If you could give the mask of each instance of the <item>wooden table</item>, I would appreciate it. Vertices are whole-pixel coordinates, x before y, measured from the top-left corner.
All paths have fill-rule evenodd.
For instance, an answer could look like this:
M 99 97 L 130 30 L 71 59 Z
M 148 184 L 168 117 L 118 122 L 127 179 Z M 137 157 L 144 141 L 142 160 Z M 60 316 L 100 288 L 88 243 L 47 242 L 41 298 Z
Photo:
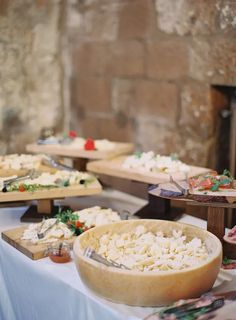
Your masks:
M 219 203 L 199 202 L 192 200 L 188 197 L 164 198 L 160 195 L 160 190 L 157 185 L 157 188 L 152 188 L 149 192 L 150 194 L 158 199 L 172 199 L 186 202 L 187 205 L 192 205 L 200 207 L 207 207 L 207 230 L 209 231 L 218 237 L 222 243 L 224 256 L 228 257 L 226 258 L 236 259 L 236 244 L 230 244 L 224 241 L 223 238 L 225 234 L 226 221 L 227 213 L 227 209 L 231 209 L 236 208 L 236 202 L 232 203 Z
M 115 158 L 106 160 L 94 161 L 87 163 L 87 170 L 98 174 L 102 174 L 144 183 L 148 185 L 147 189 L 147 193 L 150 185 L 157 184 L 163 182 L 169 181 L 169 175 L 165 173 L 159 173 L 139 171 L 134 169 L 126 169 L 121 166 L 127 156 L 122 156 Z M 173 209 L 170 211 L 170 200 L 158 198 L 149 193 L 148 194 L 148 204 L 137 212 L 135 214 L 142 218 L 165 219 L 170 219 L 172 214 L 179 214 L 181 209 L 177 208 L 175 213 Z M 210 171 L 210 169 L 192 166 L 190 166 L 189 178 L 190 177 L 201 174 Z M 183 180 L 185 177 L 184 173 L 177 173 L 171 174 L 175 180 Z
M 69 145 L 57 144 L 46 145 L 34 143 L 26 146 L 26 151 L 33 153 L 41 153 L 63 157 L 72 158 L 73 162 L 73 167 L 79 170 L 84 171 L 86 167 L 88 160 L 108 159 L 119 156 L 119 155 L 132 153 L 134 150 L 134 146 L 132 143 L 128 143 L 112 142 L 115 144 L 115 148 L 110 150 L 103 151 L 95 150 L 88 151 L 83 149 L 76 148 Z

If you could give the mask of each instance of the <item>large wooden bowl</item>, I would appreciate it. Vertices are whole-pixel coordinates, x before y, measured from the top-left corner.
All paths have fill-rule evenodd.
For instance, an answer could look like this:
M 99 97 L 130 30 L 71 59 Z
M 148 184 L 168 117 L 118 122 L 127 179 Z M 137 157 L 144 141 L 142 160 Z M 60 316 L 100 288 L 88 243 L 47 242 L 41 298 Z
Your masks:
M 82 280 L 89 288 L 97 294 L 109 300 L 120 303 L 137 306 L 157 306 L 169 304 L 179 299 L 185 299 L 197 297 L 211 289 L 216 279 L 221 266 L 222 254 L 222 248 L 220 240 L 209 232 L 190 225 L 174 222 L 159 220 L 128 220 L 94 228 L 84 233 L 76 239 L 73 250 L 76 266 Z M 85 247 L 93 247 L 96 251 L 97 240 L 105 233 L 109 231 L 116 233 L 122 233 L 131 231 L 141 224 L 145 226 L 150 231 L 154 232 L 162 230 L 167 235 L 171 235 L 173 229 L 180 230 L 191 240 L 195 236 L 205 241 L 210 256 L 204 262 L 197 266 L 179 271 L 159 271 L 161 272 L 150 271 L 142 272 L 130 270 L 125 270 L 112 267 L 108 267 L 82 255 Z

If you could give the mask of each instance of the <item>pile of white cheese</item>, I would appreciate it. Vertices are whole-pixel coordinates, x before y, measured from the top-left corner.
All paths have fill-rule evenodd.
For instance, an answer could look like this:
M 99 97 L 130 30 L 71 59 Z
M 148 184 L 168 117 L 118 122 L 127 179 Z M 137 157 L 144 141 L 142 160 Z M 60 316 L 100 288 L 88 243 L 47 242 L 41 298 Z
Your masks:
M 189 166 L 179 160 L 174 158 L 170 156 L 164 156 L 157 154 L 156 154 L 152 151 L 148 151 L 150 152 L 144 152 L 135 154 L 127 157 L 124 161 L 122 165 L 123 168 L 128 169 L 135 169 L 142 172 L 159 172 L 170 173 L 179 172 L 188 173 L 190 169 Z
M 205 243 L 199 238 L 195 237 L 188 241 L 186 235 L 182 234 L 182 230 L 173 230 L 172 235 L 168 236 L 164 235 L 163 232 L 154 233 L 147 230 L 143 225 L 138 225 L 134 231 L 119 234 L 117 233 L 108 232 L 97 239 L 98 243 L 96 249 L 98 253 L 108 260 L 112 260 L 120 264 L 122 264 L 133 270 L 140 271 L 159 271 L 180 270 L 196 266 L 208 258 L 208 252 Z

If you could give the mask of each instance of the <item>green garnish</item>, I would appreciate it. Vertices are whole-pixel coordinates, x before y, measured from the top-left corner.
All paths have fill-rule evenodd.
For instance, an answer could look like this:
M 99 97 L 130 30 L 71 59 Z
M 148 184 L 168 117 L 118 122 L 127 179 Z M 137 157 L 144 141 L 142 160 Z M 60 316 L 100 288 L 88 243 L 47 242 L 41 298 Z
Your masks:
M 231 260 L 226 257 L 224 257 L 222 261 L 223 264 L 226 265 L 232 263 L 232 260 Z
M 134 158 L 140 159 L 142 155 L 142 152 L 138 151 L 136 152 L 135 152 L 134 156 L 136 157 Z
M 67 225 L 73 233 L 75 236 L 79 235 L 84 232 L 83 228 L 79 227 L 76 227 L 76 221 L 80 220 L 78 215 L 73 213 L 72 210 L 68 209 L 64 211 L 60 210 L 62 209 L 60 207 L 58 214 L 55 215 L 55 217 L 59 223 L 60 222 L 67 224 Z
M 229 170 L 225 169 L 224 170 L 222 174 L 223 175 L 229 177 L 230 179 L 234 179 Z
M 177 153 L 172 153 L 170 154 L 171 160 L 175 161 L 179 160 L 179 157 Z
M 58 186 L 52 185 L 46 185 L 34 184 L 30 185 L 26 184 L 13 184 L 9 186 L 7 190 L 10 192 L 15 191 L 19 191 L 20 186 L 24 185 L 24 191 L 33 192 L 37 191 L 38 190 L 47 189 L 51 189 L 56 187 Z
M 218 191 L 221 184 L 221 182 L 219 181 L 215 181 L 211 188 L 209 189 L 212 191 Z
M 55 215 L 55 219 L 56 217 L 59 222 L 67 223 L 69 221 L 74 221 L 78 220 L 78 215 L 74 214 L 73 214 L 72 210 L 68 209 L 69 210 L 62 211 L 60 208 L 58 214 Z

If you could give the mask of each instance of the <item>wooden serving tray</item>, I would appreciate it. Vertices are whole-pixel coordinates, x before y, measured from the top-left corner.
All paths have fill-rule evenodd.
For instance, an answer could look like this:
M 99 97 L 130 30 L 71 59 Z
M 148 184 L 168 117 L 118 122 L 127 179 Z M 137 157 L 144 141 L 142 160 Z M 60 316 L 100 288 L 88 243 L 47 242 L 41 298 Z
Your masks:
M 185 195 L 179 196 L 167 197 L 161 195 L 161 189 L 167 190 L 166 189 L 166 184 L 165 183 L 161 183 L 149 190 L 149 193 L 153 195 L 158 197 L 162 197 L 170 199 L 175 199 L 187 201 L 191 200 L 199 202 L 212 204 L 217 203 L 215 204 L 220 205 L 221 202 L 223 206 L 228 204 L 232 204 L 236 202 L 236 189 L 222 189 L 219 191 L 194 191 L 194 192 L 190 190 L 189 191 L 188 195 L 184 196 Z M 179 183 L 182 187 L 186 186 L 186 183 L 182 184 L 180 181 Z M 175 191 L 178 192 L 178 188 L 174 187 Z
M 21 240 L 24 231 L 27 227 L 25 226 L 9 230 L 2 232 L 2 239 L 4 240 L 28 257 L 33 260 L 37 260 L 45 257 L 46 255 L 45 254 L 47 249 L 52 243 L 46 244 L 33 244 L 28 240 Z M 72 245 L 76 237 L 74 237 L 68 240 L 64 240 L 68 243 Z M 53 243 L 55 243 L 63 241 L 63 239 L 60 240 Z
M 110 150 L 105 151 L 101 151 L 93 150 L 89 151 L 81 149 L 71 147 L 67 145 L 58 144 L 46 145 L 40 145 L 35 143 L 33 144 L 29 144 L 25 147 L 28 152 L 35 153 L 42 153 L 66 157 L 78 158 L 95 159 L 105 159 L 112 158 L 118 156 L 122 154 L 128 154 L 133 152 L 134 150 L 134 146 L 132 143 L 128 143 L 112 142 L 115 143 L 115 148 Z
M 116 158 L 108 160 L 92 161 L 87 164 L 87 170 L 93 172 L 117 177 L 136 181 L 143 182 L 149 184 L 156 184 L 162 182 L 168 182 L 170 178 L 169 179 L 169 174 L 160 172 L 148 172 L 140 171 L 136 169 L 126 169 L 122 167 L 122 164 L 126 158 L 126 156 L 121 156 Z M 210 169 L 199 167 L 194 166 L 190 166 L 190 171 L 188 176 L 191 177 L 211 171 Z M 179 173 L 173 173 L 172 176 L 175 180 L 182 180 L 186 178 L 183 173 L 177 172 Z
M 29 200 L 52 199 L 59 199 L 67 197 L 80 196 L 84 196 L 96 194 L 100 193 L 102 190 L 100 183 L 96 180 L 95 181 L 91 183 L 86 187 L 83 185 L 79 185 L 57 188 L 45 189 L 41 190 L 37 190 L 33 192 L 26 191 L 22 192 L 17 191 L 11 192 L 5 192 L 7 193 L 0 192 L 0 202 L 5 202 L 24 201 Z
M 189 198 L 200 202 L 213 202 L 230 203 L 232 204 L 236 202 L 236 189 L 222 189 L 218 191 L 192 191 L 190 190 Z

